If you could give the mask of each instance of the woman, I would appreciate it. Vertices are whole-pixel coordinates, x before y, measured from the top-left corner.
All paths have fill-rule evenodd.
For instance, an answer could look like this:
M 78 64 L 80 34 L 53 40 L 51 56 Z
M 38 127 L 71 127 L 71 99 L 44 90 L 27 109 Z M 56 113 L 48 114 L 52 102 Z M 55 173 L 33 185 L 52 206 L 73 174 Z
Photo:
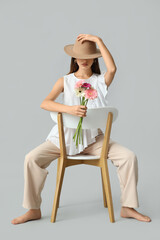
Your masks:
M 41 105 L 41 108 L 49 111 L 64 112 L 82 117 L 85 117 L 87 112 L 87 107 L 98 106 L 104 106 L 108 104 L 106 98 L 108 89 L 114 77 L 116 71 L 116 67 L 112 56 L 100 37 L 88 34 L 79 34 L 74 44 L 66 45 L 64 49 L 68 55 L 72 56 L 71 63 L 71 68 L 69 73 L 63 77 L 58 79 L 49 95 L 44 100 Z M 29 209 L 25 214 L 12 220 L 11 223 L 16 224 L 23 223 L 29 220 L 41 219 L 41 214 L 40 205 L 42 200 L 40 194 L 43 188 L 48 172 L 46 168 L 51 162 L 59 157 L 60 152 L 58 134 L 58 127 L 55 125 L 44 142 L 31 151 L 25 156 L 24 169 L 25 179 L 23 207 Z M 138 212 L 133 208 L 139 207 L 137 190 L 138 172 L 138 164 L 136 155 L 132 151 L 125 147 L 110 139 L 109 146 L 108 157 L 117 168 L 117 171 L 120 183 L 121 191 L 121 204 L 122 206 L 120 216 L 124 218 L 134 218 L 140 221 L 150 222 L 152 220 L 148 217 Z M 89 130 L 90 134 L 84 131 L 84 135 L 86 146 L 80 147 L 76 149 L 71 137 L 74 133 L 74 129 L 69 129 L 65 128 L 65 138 L 68 155 L 80 154 L 87 154 L 98 155 L 100 154 L 104 136 L 103 132 L 99 129 L 95 131 Z M 93 84 L 91 85 L 97 84 L 98 94 L 99 98 L 94 101 L 92 100 L 85 106 L 79 105 L 78 98 L 73 96 L 73 90 L 72 86 L 80 79 L 84 79 Z M 101 75 L 98 60 L 102 55 L 107 68 L 107 71 Z M 63 91 L 64 95 L 64 104 L 58 103 L 54 101 Z M 96 42 L 99 47 L 99 49 L 96 48 Z

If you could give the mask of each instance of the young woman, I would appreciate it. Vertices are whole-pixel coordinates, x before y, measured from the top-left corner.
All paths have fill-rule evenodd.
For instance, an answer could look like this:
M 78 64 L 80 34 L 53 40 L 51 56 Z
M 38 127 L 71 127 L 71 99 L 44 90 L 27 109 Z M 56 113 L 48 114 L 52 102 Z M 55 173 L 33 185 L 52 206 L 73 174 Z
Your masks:
M 114 77 L 116 70 L 116 66 L 110 53 L 100 37 L 88 34 L 79 34 L 74 44 L 66 45 L 64 48 L 65 52 L 72 57 L 71 60 L 70 72 L 66 75 L 58 79 L 54 85 L 52 90 L 42 103 L 40 108 L 50 111 L 62 112 L 79 116 L 80 117 L 85 117 L 87 113 L 87 108 L 107 106 L 107 95 L 108 89 Z M 12 224 L 16 224 L 23 223 L 29 220 L 41 219 L 41 212 L 40 207 L 42 199 L 41 198 L 41 194 L 48 172 L 46 168 L 54 160 L 60 156 L 58 129 L 57 123 L 51 131 L 44 142 L 31 151 L 25 156 L 24 169 L 25 184 L 24 185 L 24 192 L 23 207 L 29 210 L 23 215 L 16 218 L 11 221 Z M 139 207 L 137 188 L 138 176 L 138 164 L 136 154 L 129 149 L 110 139 L 109 146 L 108 157 L 117 168 L 118 177 L 120 182 L 121 194 L 121 206 L 120 216 L 126 218 L 134 218 L 140 221 L 151 222 L 150 218 L 138 212 L 134 209 Z M 72 138 L 76 129 L 64 128 L 67 155 L 83 154 L 100 155 L 104 135 L 101 129 L 93 130 L 83 130 L 84 145 L 79 145 L 77 150 Z M 90 83 L 98 92 L 98 97 L 94 100 L 88 101 L 87 107 L 79 105 L 79 98 L 74 93 L 74 85 L 79 79 L 83 79 Z M 103 57 L 107 70 L 101 74 L 98 61 L 98 57 Z M 60 93 L 64 93 L 64 100 L 63 104 L 55 102 Z M 96 42 L 99 48 L 98 50 L 96 47 Z

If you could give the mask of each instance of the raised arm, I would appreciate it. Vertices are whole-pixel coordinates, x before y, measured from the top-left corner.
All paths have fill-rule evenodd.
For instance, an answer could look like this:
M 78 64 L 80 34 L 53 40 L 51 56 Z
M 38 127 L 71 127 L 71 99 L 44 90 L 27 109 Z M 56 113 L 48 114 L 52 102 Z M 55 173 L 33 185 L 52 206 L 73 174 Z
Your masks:
M 105 82 L 108 87 L 111 83 L 114 77 L 116 70 L 117 69 L 112 56 L 111 54 L 103 42 L 103 40 L 99 37 L 94 35 L 88 34 L 79 34 L 77 38 L 79 40 L 77 41 L 82 41 L 83 44 L 83 41 L 87 40 L 95 42 L 98 46 L 100 50 L 106 66 L 107 68 L 107 70 L 104 76 L 105 78 Z
M 117 69 L 115 64 L 114 61 L 114 60 L 111 54 L 103 42 L 104 41 L 100 38 L 98 36 L 96 42 L 100 50 L 106 66 L 107 68 L 107 70 L 104 76 L 105 78 L 106 85 L 109 87 L 114 77 L 115 73 Z

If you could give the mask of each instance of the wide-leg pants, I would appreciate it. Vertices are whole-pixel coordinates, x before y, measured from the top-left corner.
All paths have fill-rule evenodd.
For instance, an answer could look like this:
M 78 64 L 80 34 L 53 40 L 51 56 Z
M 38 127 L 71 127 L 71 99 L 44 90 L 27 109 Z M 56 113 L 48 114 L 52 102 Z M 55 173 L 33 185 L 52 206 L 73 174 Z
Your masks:
M 42 201 L 41 194 L 48 172 L 47 168 L 53 160 L 57 159 L 60 155 L 60 149 L 49 140 L 44 142 L 35 148 L 25 155 L 24 166 L 24 191 L 23 202 L 22 207 L 29 209 L 39 209 Z M 120 183 L 121 195 L 120 201 L 122 206 L 131 207 L 135 208 L 139 207 L 137 188 L 138 176 L 138 165 L 137 158 L 134 152 L 127 148 L 114 141 L 110 138 L 109 144 L 108 157 L 111 161 L 116 167 L 118 178 Z M 104 134 L 99 134 L 101 135 L 96 136 L 96 142 L 92 143 L 79 154 L 83 154 L 100 155 L 103 143 Z

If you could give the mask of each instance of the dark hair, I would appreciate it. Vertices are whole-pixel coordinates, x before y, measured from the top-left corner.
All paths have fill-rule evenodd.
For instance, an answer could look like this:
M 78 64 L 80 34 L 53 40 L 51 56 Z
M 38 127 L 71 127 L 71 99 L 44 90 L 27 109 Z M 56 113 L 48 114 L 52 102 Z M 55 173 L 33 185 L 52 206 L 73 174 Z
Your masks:
M 92 72 L 94 73 L 101 74 L 101 71 L 99 67 L 99 63 L 98 58 L 95 58 L 93 63 L 91 67 Z M 74 63 L 75 58 L 73 57 L 71 57 L 70 69 L 69 73 L 65 74 L 67 75 L 77 71 L 79 68 L 78 64 L 75 62 Z

